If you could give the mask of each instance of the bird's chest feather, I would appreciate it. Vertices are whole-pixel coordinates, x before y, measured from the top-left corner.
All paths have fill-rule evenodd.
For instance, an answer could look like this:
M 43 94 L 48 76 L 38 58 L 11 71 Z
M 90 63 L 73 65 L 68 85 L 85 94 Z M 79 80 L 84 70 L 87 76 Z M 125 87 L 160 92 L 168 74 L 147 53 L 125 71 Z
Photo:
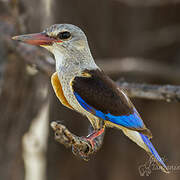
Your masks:
M 85 115 L 86 115 L 89 113 L 85 111 L 78 102 L 75 96 L 72 88 L 71 83 L 74 78 L 74 77 L 78 75 L 77 72 L 75 75 L 75 73 L 70 75 L 70 74 L 67 75 L 58 73 L 59 80 L 61 83 L 63 93 L 65 97 L 68 102 L 74 109 L 75 110 Z

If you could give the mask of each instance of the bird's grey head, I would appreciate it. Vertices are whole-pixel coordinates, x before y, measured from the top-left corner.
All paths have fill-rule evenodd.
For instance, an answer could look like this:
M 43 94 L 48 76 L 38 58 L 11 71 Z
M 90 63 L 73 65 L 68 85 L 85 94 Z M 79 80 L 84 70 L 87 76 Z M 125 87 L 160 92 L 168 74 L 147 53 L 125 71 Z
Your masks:
M 56 61 L 56 69 L 58 65 L 59 66 L 66 65 L 70 64 L 78 66 L 76 65 L 93 64 L 94 66 L 94 61 L 91 55 L 88 44 L 86 36 L 82 30 L 78 27 L 71 24 L 56 24 L 51 26 L 42 32 L 40 33 L 32 34 L 28 35 L 24 35 L 13 37 L 13 39 L 21 41 L 25 43 L 31 44 L 34 45 L 38 45 L 47 49 L 54 54 Z
M 41 45 L 46 48 L 54 54 L 56 51 L 60 51 L 62 54 L 67 56 L 75 53 L 81 53 L 78 51 L 83 51 L 89 48 L 86 36 L 82 30 L 78 27 L 70 24 L 55 24 L 43 31 L 46 35 L 47 36 L 53 39 L 55 39 L 53 42 L 48 45 Z

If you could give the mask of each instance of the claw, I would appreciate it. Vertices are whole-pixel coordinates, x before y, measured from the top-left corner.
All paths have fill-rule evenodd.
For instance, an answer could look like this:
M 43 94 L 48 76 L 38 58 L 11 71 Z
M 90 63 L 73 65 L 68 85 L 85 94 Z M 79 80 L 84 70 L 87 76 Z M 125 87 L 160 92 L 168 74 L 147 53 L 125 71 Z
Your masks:
M 86 161 L 88 161 L 93 154 L 100 148 L 103 140 L 103 135 L 105 130 L 105 128 L 101 128 L 100 130 L 96 131 L 93 132 L 93 133 L 86 137 L 79 137 L 71 133 L 65 126 L 60 123 L 56 122 L 52 122 L 51 125 L 51 126 L 55 132 L 55 140 L 69 148 L 71 147 L 72 149 L 73 154 L 77 156 Z M 101 136 L 102 138 L 100 138 Z

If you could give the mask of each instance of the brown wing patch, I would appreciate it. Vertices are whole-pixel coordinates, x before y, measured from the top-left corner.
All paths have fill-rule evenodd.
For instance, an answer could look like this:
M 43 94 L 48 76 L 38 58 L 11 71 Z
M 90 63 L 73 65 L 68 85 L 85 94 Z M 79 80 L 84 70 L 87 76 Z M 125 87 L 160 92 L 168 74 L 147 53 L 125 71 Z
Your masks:
M 82 74 L 82 76 L 77 76 L 71 81 L 71 85 L 74 91 L 78 93 L 83 99 L 85 102 L 93 107 L 98 110 L 100 110 L 104 113 L 110 113 L 114 115 L 128 115 L 133 113 L 133 106 L 132 106 L 124 95 L 117 87 L 117 85 L 101 71 L 97 69 L 98 70 L 85 70 Z
M 73 108 L 68 102 L 64 95 L 60 81 L 58 77 L 57 72 L 55 72 L 51 77 L 51 83 L 55 92 L 56 95 L 62 104 L 67 107 L 71 109 L 73 109 Z

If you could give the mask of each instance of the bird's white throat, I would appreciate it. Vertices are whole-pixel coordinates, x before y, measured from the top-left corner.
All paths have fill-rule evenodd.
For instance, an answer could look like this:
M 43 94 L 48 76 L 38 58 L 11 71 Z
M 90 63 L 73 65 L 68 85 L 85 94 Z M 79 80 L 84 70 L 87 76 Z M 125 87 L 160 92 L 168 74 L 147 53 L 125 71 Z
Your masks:
M 58 67 L 62 67 L 64 63 L 64 56 L 58 49 L 54 48 L 52 52 L 54 55 L 56 63 L 56 69 Z

